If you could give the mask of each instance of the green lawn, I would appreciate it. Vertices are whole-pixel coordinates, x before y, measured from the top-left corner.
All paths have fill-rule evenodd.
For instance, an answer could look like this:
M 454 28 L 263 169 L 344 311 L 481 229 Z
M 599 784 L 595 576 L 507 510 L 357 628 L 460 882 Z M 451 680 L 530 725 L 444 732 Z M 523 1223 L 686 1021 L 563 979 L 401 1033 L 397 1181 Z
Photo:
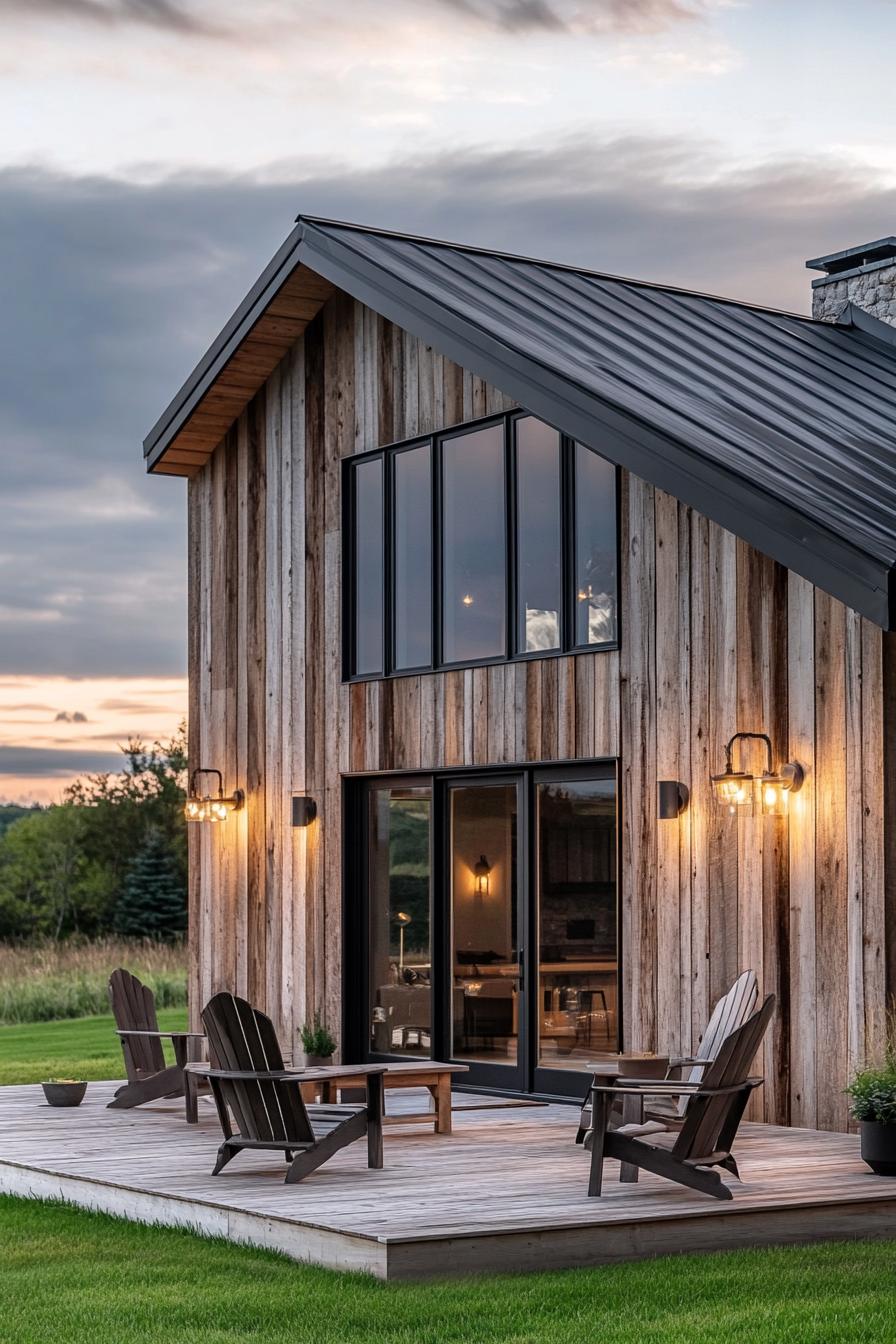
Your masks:
M 0 1084 L 39 1082 L 49 1077 L 69 1077 L 93 1080 L 124 1077 L 122 1054 L 112 1017 L 106 1015 L 79 1019 L 0 1026 Z M 177 1030 L 186 1028 L 186 1010 L 181 1007 L 159 1010 L 159 1023 L 162 1030 Z
M 300 1267 L 273 1254 L 201 1239 L 184 1232 L 142 1227 L 64 1207 L 0 1197 L 0 1275 L 4 1343 L 129 1344 L 226 1344 L 249 1340 L 261 1344 L 397 1344 L 543 1344 L 736 1344 L 842 1344 L 846 1341 L 896 1341 L 896 1253 L 891 1243 L 844 1244 L 662 1260 L 603 1268 L 424 1285 L 384 1285 L 365 1278 Z

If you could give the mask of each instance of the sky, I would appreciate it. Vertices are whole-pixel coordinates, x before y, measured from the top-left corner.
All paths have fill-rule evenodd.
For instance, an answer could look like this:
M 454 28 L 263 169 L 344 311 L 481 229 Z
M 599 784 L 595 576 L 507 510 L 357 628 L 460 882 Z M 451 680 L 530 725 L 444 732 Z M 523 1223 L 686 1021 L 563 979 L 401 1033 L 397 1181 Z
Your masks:
M 807 311 L 811 285 L 804 259 L 896 232 L 896 150 L 892 106 L 896 3 L 876 0 L 388 0 L 0 0 L 0 800 L 54 801 L 78 774 L 115 768 L 128 737 L 166 738 L 186 709 L 185 482 L 144 475 L 141 439 L 289 231 L 298 211 L 424 233 Z

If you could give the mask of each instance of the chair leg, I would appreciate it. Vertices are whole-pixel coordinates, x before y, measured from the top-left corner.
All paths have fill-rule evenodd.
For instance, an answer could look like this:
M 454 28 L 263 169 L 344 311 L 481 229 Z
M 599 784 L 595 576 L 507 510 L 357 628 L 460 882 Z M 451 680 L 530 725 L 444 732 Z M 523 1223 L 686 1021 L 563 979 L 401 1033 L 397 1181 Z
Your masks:
M 217 1159 L 211 1175 L 217 1175 L 236 1155 L 237 1149 L 227 1144 L 223 1144 L 219 1149 L 217 1155 Z
M 723 1159 L 717 1164 L 733 1174 L 738 1181 L 742 1179 L 740 1175 L 737 1163 L 734 1157 L 729 1153 L 727 1157 Z
M 609 1117 L 610 1099 L 607 1094 L 594 1093 L 592 1097 L 592 1125 L 589 1134 L 591 1153 L 588 1193 L 588 1197 L 600 1197 L 602 1189 L 602 1178 L 605 1142 Z
M 384 1083 L 382 1074 L 368 1074 L 367 1079 L 367 1118 L 368 1168 L 379 1169 L 383 1168 L 383 1121 L 384 1099 Z

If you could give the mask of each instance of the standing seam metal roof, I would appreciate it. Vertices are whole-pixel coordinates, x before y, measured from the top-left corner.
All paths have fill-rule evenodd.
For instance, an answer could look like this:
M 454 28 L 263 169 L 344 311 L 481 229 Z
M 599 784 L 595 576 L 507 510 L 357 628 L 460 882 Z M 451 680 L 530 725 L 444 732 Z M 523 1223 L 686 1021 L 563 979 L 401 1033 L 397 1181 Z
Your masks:
M 839 325 L 724 299 L 512 256 L 299 216 L 294 259 L 491 382 L 554 425 L 694 507 L 887 628 L 892 624 L 891 581 L 896 549 L 896 331 L 865 314 Z

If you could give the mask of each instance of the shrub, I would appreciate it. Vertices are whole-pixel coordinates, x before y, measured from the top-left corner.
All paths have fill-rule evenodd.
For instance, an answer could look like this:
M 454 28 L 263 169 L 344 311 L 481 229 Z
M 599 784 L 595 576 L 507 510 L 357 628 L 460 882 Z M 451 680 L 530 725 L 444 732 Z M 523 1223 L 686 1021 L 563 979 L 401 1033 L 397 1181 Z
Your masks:
M 846 1090 L 851 1099 L 851 1109 L 856 1120 L 896 1125 L 896 1008 L 891 1007 L 887 1013 L 886 1028 L 886 1040 L 882 1059 L 870 1062 L 856 1074 L 852 1082 Z

